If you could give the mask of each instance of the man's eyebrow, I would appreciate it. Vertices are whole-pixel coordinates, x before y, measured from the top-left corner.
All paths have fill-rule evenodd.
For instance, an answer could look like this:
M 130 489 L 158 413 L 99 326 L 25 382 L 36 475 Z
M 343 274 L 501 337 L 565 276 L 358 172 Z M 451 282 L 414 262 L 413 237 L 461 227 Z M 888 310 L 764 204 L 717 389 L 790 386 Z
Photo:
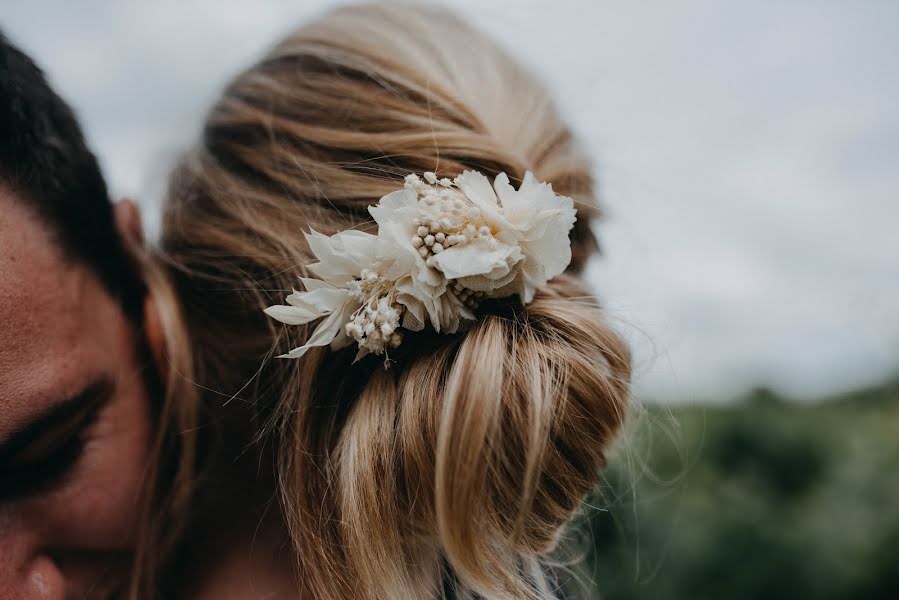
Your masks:
M 0 468 L 10 459 L 21 453 L 37 438 L 44 433 L 61 427 L 79 417 L 88 417 L 95 414 L 110 400 L 113 387 L 113 382 L 105 377 L 92 382 L 70 398 L 54 404 L 35 416 L 8 435 L 6 440 L 0 442 Z

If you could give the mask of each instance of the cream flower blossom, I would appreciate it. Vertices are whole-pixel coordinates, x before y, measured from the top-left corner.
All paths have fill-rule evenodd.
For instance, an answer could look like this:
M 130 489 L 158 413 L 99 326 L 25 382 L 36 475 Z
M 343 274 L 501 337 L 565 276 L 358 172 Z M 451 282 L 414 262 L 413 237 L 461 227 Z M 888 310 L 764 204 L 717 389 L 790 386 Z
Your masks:
M 531 302 L 537 289 L 565 270 L 571 259 L 569 233 L 577 218 L 572 198 L 555 194 L 549 184 L 540 182 L 528 171 L 517 191 L 503 172 L 491 183 L 482 173 L 467 170 L 453 180 L 425 172 L 424 180 L 413 174 L 406 177 L 404 188 L 385 196 L 368 210 L 378 225 L 377 235 L 350 230 L 328 236 L 312 231 L 305 236 L 317 261 L 308 267 L 317 278 L 301 278 L 305 291 L 295 291 L 286 297 L 287 304 L 271 306 L 264 311 L 273 318 L 290 325 L 302 325 L 324 317 L 305 344 L 280 357 L 300 358 L 312 347 L 329 345 L 335 350 L 357 342 L 357 360 L 370 353 L 384 354 L 401 343 L 404 330 L 419 331 L 429 325 L 437 332 L 455 333 L 475 318 L 480 300 L 517 295 L 524 304 Z

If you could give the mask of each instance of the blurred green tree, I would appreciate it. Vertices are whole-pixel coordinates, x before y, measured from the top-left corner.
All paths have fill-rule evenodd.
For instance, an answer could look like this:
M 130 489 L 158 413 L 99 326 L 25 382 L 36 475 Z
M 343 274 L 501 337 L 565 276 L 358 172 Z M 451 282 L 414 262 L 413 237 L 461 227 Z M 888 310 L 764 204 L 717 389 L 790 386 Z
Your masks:
M 899 597 L 899 380 L 814 404 L 791 403 L 768 389 L 757 389 L 736 404 L 711 407 L 647 408 L 616 451 L 596 497 L 591 499 L 577 530 L 590 537 L 587 575 L 604 600 L 790 599 L 890 599 Z

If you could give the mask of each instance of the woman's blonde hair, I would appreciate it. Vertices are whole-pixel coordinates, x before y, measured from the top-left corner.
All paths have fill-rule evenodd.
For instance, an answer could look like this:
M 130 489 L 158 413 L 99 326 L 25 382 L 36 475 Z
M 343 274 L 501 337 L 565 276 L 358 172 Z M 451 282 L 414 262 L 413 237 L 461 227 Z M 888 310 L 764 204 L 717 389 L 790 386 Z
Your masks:
M 589 162 L 545 91 L 533 76 L 478 32 L 443 10 L 396 4 L 372 4 L 338 9 L 290 35 L 260 61 L 233 81 L 210 112 L 198 146 L 183 159 L 171 178 L 159 247 L 146 259 L 149 284 L 158 296 L 168 343 L 168 384 L 157 444 L 159 455 L 145 540 L 138 558 L 148 574 L 169 564 L 204 484 L 197 479 L 212 452 L 191 431 L 224 422 L 243 424 L 241 442 L 276 463 L 276 491 L 295 559 L 298 596 L 320 599 L 371 598 L 552 598 L 554 583 L 543 561 L 556 549 L 562 531 L 596 481 L 607 448 L 621 426 L 627 404 L 630 362 L 628 349 L 611 329 L 577 274 L 596 246 L 588 224 L 597 214 Z M 571 235 L 574 259 L 567 273 L 550 282 L 528 306 L 500 302 L 461 335 L 409 335 L 387 371 L 377 359 L 352 364 L 353 351 L 314 350 L 297 362 L 270 358 L 298 344 L 312 329 L 285 327 L 263 315 L 262 308 L 281 301 L 313 259 L 301 232 L 313 229 L 328 234 L 349 228 L 372 229 L 367 207 L 401 186 L 406 173 L 428 171 L 451 178 L 467 168 L 520 181 L 526 169 L 576 201 L 579 219 Z M 227 410 L 242 417 L 220 417 Z

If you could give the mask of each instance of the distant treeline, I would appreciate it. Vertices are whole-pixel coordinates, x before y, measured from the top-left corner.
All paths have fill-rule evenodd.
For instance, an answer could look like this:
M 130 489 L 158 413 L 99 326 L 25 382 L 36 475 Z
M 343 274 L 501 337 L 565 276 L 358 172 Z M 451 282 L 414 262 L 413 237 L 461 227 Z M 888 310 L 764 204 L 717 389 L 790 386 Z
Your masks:
M 647 599 L 658 600 L 899 599 L 899 380 L 820 403 L 803 405 L 787 401 L 768 390 L 757 390 L 739 403 L 720 407 L 646 408 L 636 419 L 629 434 L 617 448 L 598 494 L 575 530 L 589 537 L 587 575 L 606 600 Z

